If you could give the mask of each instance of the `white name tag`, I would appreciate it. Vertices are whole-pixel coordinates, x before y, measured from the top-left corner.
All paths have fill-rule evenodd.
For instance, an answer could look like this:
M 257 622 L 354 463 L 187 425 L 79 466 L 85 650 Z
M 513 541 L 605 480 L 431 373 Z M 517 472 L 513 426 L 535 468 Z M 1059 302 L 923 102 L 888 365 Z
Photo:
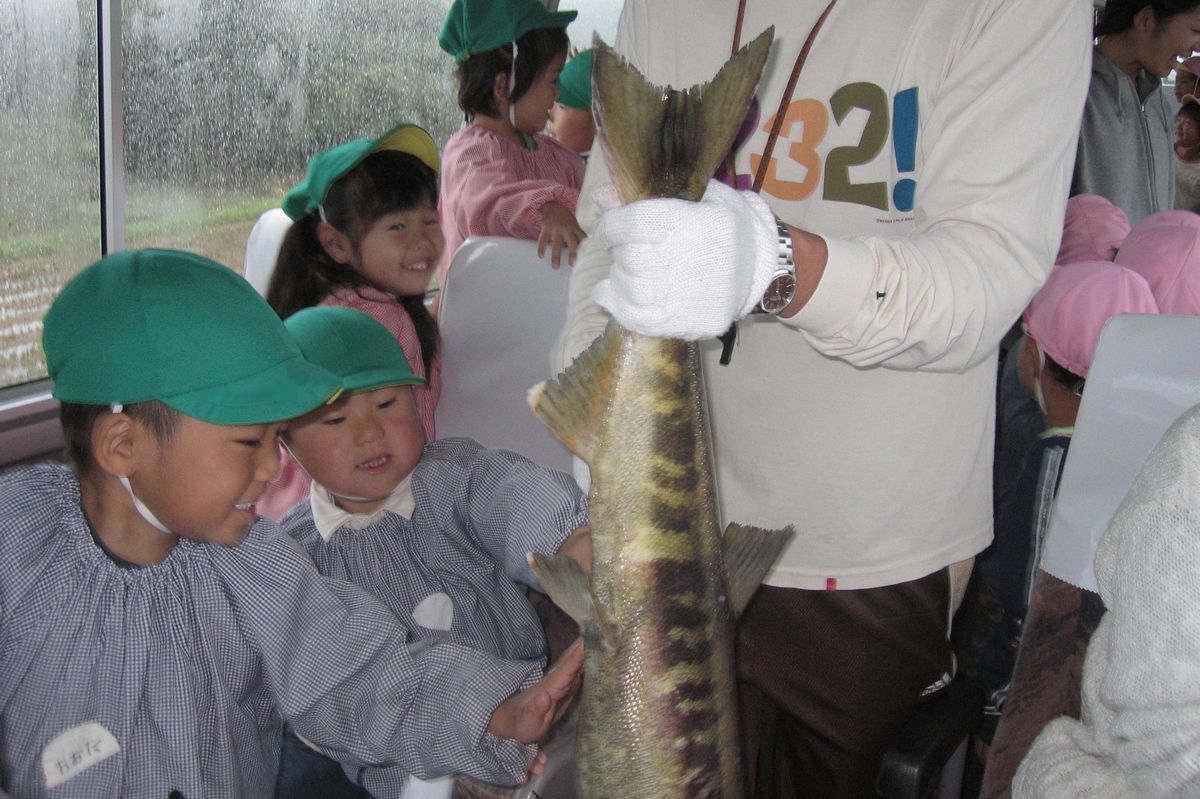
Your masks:
M 90 767 L 121 751 L 116 738 L 99 723 L 88 722 L 68 730 L 55 737 L 44 749 L 42 755 L 42 766 L 48 790 L 66 782 Z

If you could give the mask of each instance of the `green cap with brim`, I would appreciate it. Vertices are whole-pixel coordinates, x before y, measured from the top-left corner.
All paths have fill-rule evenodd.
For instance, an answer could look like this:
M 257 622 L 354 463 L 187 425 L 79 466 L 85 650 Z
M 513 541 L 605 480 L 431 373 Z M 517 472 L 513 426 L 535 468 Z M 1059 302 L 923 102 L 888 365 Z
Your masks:
M 558 79 L 559 97 L 557 102 L 563 106 L 579 110 L 591 111 L 591 76 L 593 64 L 593 50 L 587 49 L 579 53 L 565 65 Z
M 148 249 L 107 255 L 77 275 L 62 289 L 44 318 L 43 343 L 55 397 L 63 402 L 98 405 L 129 404 L 156 399 L 184 414 L 206 422 L 225 425 L 260 424 L 294 418 L 337 397 L 342 387 L 332 373 L 307 361 L 274 312 L 248 282 L 228 268 L 200 256 L 180 251 Z
M 442 49 L 461 63 L 473 55 L 489 51 L 518 39 L 530 31 L 546 28 L 564 28 L 578 16 L 576 11 L 551 12 L 538 0 L 454 0 L 443 23 L 439 36 L 439 43 Z
M 396 338 L 378 321 L 361 311 L 337 306 L 317 306 L 302 310 L 289 317 L 284 324 L 307 359 L 333 373 L 340 379 L 344 392 L 351 393 L 369 391 L 388 386 L 426 384 L 426 380 L 414 374 Z
M 428 132 L 416 125 L 402 123 L 376 139 L 359 139 L 339 145 L 314 155 L 309 161 L 305 179 L 290 190 L 283 202 L 282 209 L 295 222 L 322 204 L 331 185 L 351 170 L 372 153 L 385 150 L 391 150 L 412 154 L 436 173 L 440 171 L 440 162 L 436 144 Z

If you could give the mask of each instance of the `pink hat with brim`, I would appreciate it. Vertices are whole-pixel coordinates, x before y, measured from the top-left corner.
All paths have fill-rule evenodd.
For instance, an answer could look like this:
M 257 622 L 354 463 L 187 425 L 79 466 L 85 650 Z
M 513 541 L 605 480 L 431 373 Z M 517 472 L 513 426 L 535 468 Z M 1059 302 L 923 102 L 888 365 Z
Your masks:
M 1104 260 L 1111 261 L 1131 228 L 1126 213 L 1106 198 L 1092 194 L 1080 194 L 1072 197 L 1068 200 L 1061 243 L 1055 263 L 1060 264 L 1081 261 Z
M 1024 316 L 1030 335 L 1050 358 L 1074 374 L 1086 379 L 1102 329 L 1109 319 L 1123 313 L 1155 314 L 1158 309 L 1147 282 L 1137 273 L 1108 261 L 1099 260 L 1064 264 L 1052 269 L 1046 283 L 1030 302 Z
M 1185 315 L 1200 315 L 1200 215 L 1190 211 L 1179 210 L 1156 213 L 1144 218 L 1134 227 L 1117 254 L 1116 262 L 1140 274 L 1149 284 L 1162 314 Z
M 1182 71 L 1190 73 L 1194 75 L 1200 76 L 1200 57 L 1195 55 L 1184 59 L 1180 62 L 1176 63 L 1175 68 L 1177 72 Z

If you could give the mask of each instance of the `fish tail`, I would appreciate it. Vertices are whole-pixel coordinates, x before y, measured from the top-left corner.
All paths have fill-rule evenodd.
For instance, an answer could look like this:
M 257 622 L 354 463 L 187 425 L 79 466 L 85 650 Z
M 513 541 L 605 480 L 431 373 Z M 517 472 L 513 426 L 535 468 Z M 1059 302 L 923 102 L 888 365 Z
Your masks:
M 771 26 L 729 60 L 711 81 L 682 90 L 651 85 L 640 72 L 598 38 L 594 42 L 593 101 L 600 137 L 618 192 L 624 202 L 653 197 L 673 197 L 699 201 L 711 176 L 728 154 L 751 101 L 768 54 L 774 31 Z

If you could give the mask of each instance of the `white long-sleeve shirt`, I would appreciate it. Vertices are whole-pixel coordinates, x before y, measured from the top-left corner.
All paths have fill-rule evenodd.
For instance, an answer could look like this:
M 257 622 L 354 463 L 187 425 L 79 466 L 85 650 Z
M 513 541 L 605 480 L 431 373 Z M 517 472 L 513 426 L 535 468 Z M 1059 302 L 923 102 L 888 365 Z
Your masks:
M 997 344 L 1044 280 L 1057 251 L 1089 70 L 1091 7 L 1087 0 L 840 0 L 817 37 L 788 106 L 762 194 L 783 221 L 824 236 L 830 253 L 824 277 L 809 303 L 793 319 L 752 318 L 739 323 L 739 341 L 730 366 L 717 366 L 718 345 L 707 347 L 705 364 L 720 502 L 724 519 L 768 527 L 796 524 L 797 534 L 765 582 L 800 588 L 863 588 L 906 582 L 977 553 L 992 537 L 990 481 Z M 729 54 L 737 5 L 720 0 L 628 0 L 622 15 L 616 47 L 653 82 L 683 87 L 710 79 Z M 758 162 L 797 54 L 825 1 L 757 0 L 746 5 L 744 42 L 774 23 L 775 41 L 758 94 L 760 113 L 754 133 L 736 152 L 737 173 L 747 176 Z M 560 366 L 589 343 L 607 320 L 590 300 L 591 288 L 609 272 L 609 254 L 588 239 L 572 273 L 569 319 L 559 354 Z M 592 191 L 608 182 L 606 162 L 597 147 L 589 163 L 577 215 L 591 232 L 597 217 Z

